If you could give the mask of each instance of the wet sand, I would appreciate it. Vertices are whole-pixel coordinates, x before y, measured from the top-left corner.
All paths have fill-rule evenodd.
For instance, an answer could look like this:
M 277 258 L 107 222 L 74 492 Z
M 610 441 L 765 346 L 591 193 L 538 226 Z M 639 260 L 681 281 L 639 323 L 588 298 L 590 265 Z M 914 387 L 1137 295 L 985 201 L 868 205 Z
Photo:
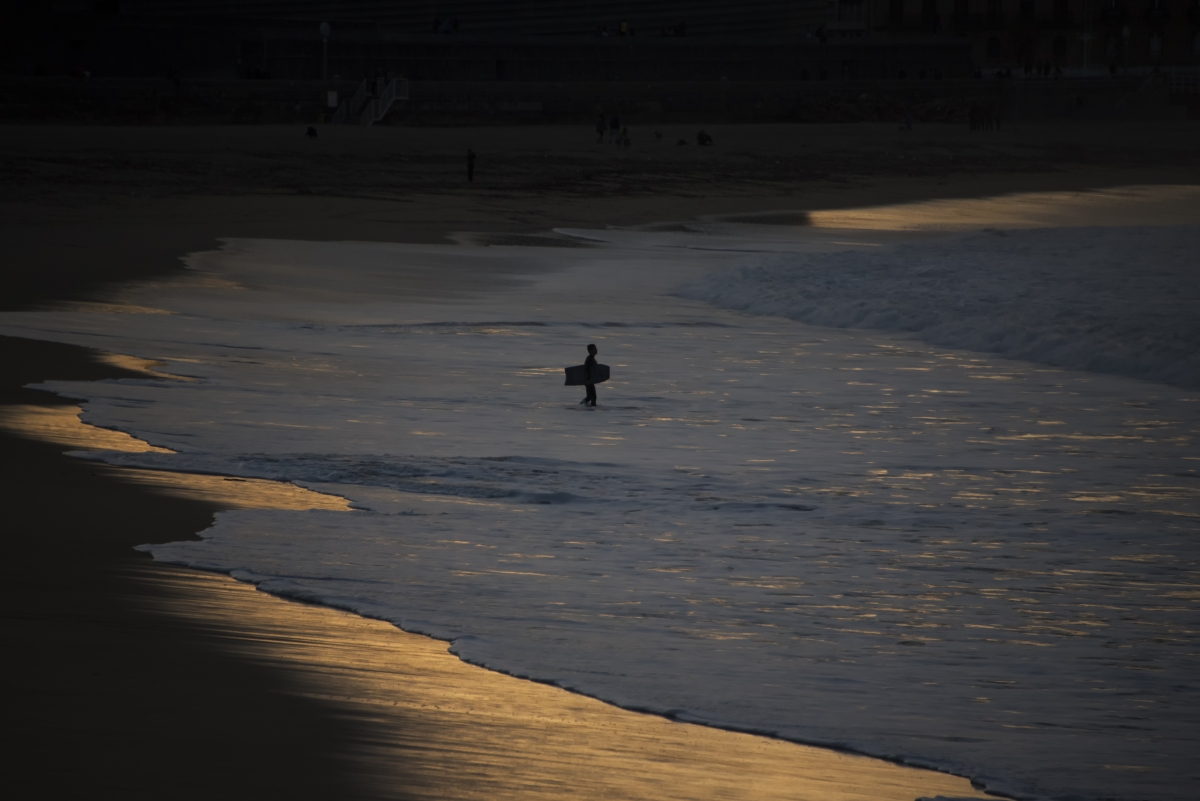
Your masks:
M 769 776 L 748 797 L 770 797 L 771 786 L 812 798 L 881 798 L 970 794 L 966 781 L 913 770 L 902 780 L 887 763 L 688 726 L 617 710 L 567 693 L 474 669 L 445 654 L 445 645 L 342 613 L 273 599 L 229 579 L 157 565 L 130 549 L 136 544 L 192 538 L 219 509 L 267 502 L 271 489 L 194 485 L 68 458 L 73 413 L 64 401 L 21 386 L 42 379 L 93 379 L 138 375 L 77 348 L 6 338 L 0 342 L 0 398 L 29 436 L 4 435 L 0 482 L 6 499 L 5 621 L 6 677 L 15 692 L 8 724 L 18 736 L 10 758 L 40 777 L 45 796 L 110 789 L 128 797 L 500 797 L 584 797 L 583 786 L 603 789 L 595 797 L 734 797 L 744 775 Z M 1170 145 L 1197 127 L 1164 133 L 1121 128 L 1108 144 L 1092 130 L 1053 130 L 1052 148 L 1027 131 L 1001 143 L 1013 152 L 1030 151 L 1025 171 L 939 163 L 897 170 L 898 156 L 975 145 L 946 128 L 898 142 L 889 125 L 853 128 L 858 144 L 837 142 L 837 130 L 787 127 L 713 133 L 719 141 L 744 141 L 739 152 L 671 151 L 668 167 L 633 171 L 623 155 L 575 147 L 549 170 L 530 164 L 562 129 L 507 129 L 491 136 L 496 174 L 469 188 L 456 174 L 454 147 L 484 132 L 322 132 L 333 153 L 314 170 L 328 181 L 288 187 L 314 156 L 277 144 L 290 129 L 141 129 L 134 135 L 85 128 L 0 130 L 7 180 L 0 196 L 6 251 L 2 301 L 6 309 L 65 300 L 103 300 L 106 282 L 149 278 L 179 269 L 178 257 L 229 236 L 441 242 L 453 230 L 525 235 L 556 226 L 628 225 L 714 214 L 868 206 L 892 202 L 1035 189 L 1073 190 L 1148 183 L 1198 183 L 1197 168 Z M 822 163 L 819 176 L 770 166 L 774 156 Z M 1085 156 L 1063 164 L 1051 157 L 1074 134 Z M 449 681 L 461 688 L 451 704 L 434 702 L 431 692 Z M 871 171 L 855 165 L 855 152 L 870 153 Z M 581 176 L 546 180 L 569 166 Z
M 340 611 L 270 597 L 224 576 L 162 565 L 139 574 L 137 581 L 160 595 L 160 611 L 183 626 L 220 635 L 244 662 L 268 666 L 291 677 L 288 694 L 333 707 L 341 718 L 354 722 L 355 739 L 347 757 L 363 790 L 373 796 L 472 799 L 508 798 L 823 799 L 830 801 L 906 801 L 919 795 L 972 793 L 968 781 L 872 759 L 635 714 L 550 686 L 519 680 L 464 663 L 447 652 L 447 644 Z M 351 512 L 344 500 L 276 482 L 179 473 L 103 468 L 99 471 L 167 496 L 229 508 L 327 509 Z M 129 436 L 80 423 L 78 407 L 0 406 L 0 427 L 36 439 L 72 447 L 147 451 L 156 449 Z M 447 783 L 447 766 L 453 766 L 454 781 Z

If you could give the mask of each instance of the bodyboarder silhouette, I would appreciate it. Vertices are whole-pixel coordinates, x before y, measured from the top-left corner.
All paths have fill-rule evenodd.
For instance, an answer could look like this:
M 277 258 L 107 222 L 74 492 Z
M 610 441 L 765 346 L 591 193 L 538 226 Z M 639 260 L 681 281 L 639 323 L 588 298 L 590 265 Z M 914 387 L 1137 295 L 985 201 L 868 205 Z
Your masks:
M 584 364 L 587 378 L 591 380 L 597 362 L 596 357 L 598 350 L 595 344 L 590 344 L 587 346 L 588 354 Z M 597 399 L 595 384 L 589 380 L 585 385 L 586 391 L 586 396 L 580 403 L 586 406 L 596 407 Z

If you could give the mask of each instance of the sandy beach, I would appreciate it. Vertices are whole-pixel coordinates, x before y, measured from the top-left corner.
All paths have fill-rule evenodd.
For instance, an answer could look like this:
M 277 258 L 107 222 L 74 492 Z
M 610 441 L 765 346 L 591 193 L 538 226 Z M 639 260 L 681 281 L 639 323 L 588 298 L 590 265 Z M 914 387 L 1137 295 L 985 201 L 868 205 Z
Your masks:
M 286 487 L 257 489 L 152 477 L 62 456 L 98 434 L 75 428 L 71 403 L 24 386 L 48 379 L 92 380 L 143 375 L 81 348 L 5 337 L 0 370 L 0 405 L 26 411 L 3 432 L 8 544 L 5 635 L 14 656 L 4 668 L 16 695 L 9 723 L 18 736 L 12 760 L 38 774 L 46 796 L 109 790 L 130 797 L 290 796 L 307 798 L 800 797 L 841 799 L 971 795 L 967 781 L 858 757 L 649 718 L 461 664 L 439 643 L 339 612 L 271 598 L 231 579 L 157 564 L 132 547 L 194 538 L 220 509 L 271 505 L 296 508 L 337 502 Z M 1127 186 L 1200 183 L 1194 122 L 1155 126 L 1025 126 L 989 135 L 941 126 L 901 132 L 893 126 L 755 126 L 712 128 L 716 148 L 661 146 L 650 131 L 634 131 L 637 146 L 624 153 L 595 147 L 588 131 L 574 128 L 433 129 L 322 128 L 315 142 L 294 127 L 108 129 L 22 127 L 1 129 L 4 309 L 106 300 L 106 286 L 177 272 L 180 257 L 229 237 L 436 243 L 469 231 L 477 241 L 515 242 L 557 227 L 632 226 L 711 215 L 863 208 L 899 202 L 979 197 L 1022 191 L 1077 192 Z M 485 292 L 508 276 L 409 275 L 413 292 Z M 476 687 L 477 697 L 432 710 L 428 699 L 436 685 Z M 470 146 L 481 154 L 476 183 L 465 183 L 461 155 Z M 758 785 L 722 784 L 731 774 L 760 776 Z M 538 735 L 513 746 L 520 725 Z

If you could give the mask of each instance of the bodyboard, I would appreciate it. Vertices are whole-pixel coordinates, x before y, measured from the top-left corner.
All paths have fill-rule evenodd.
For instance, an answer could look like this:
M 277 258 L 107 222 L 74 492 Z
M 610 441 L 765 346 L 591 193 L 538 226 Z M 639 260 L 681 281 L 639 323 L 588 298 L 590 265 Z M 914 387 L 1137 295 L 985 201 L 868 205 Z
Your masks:
M 596 364 L 592 369 L 592 378 L 590 382 L 587 379 L 587 370 L 586 365 L 579 365 L 565 368 L 566 377 L 565 386 L 575 386 L 584 385 L 587 383 L 601 383 L 609 379 L 610 373 L 609 366 L 602 364 Z

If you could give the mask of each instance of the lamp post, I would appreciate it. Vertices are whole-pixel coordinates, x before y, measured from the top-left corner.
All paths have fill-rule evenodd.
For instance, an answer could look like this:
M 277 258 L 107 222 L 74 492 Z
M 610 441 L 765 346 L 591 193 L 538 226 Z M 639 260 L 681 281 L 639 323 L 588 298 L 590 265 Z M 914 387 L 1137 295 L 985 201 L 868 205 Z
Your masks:
M 319 31 L 322 39 L 322 54 L 321 77 L 322 81 L 327 80 L 328 46 L 328 39 L 331 33 L 331 26 L 326 22 L 322 22 L 319 27 Z
M 1090 43 L 1094 38 L 1090 28 L 1091 14 L 1091 4 L 1085 0 L 1083 7 L 1083 24 L 1084 32 L 1080 37 L 1084 45 L 1083 60 L 1084 75 L 1087 76 L 1089 65 L 1089 50 Z

